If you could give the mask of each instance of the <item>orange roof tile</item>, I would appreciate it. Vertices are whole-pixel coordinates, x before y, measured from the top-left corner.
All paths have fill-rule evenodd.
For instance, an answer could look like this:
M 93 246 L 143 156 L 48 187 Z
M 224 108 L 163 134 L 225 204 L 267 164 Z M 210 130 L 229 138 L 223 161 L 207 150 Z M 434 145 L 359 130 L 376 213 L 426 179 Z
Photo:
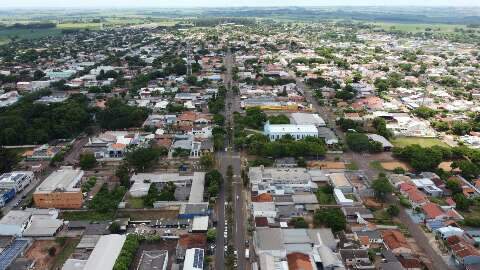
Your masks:
M 308 255 L 302 253 L 296 252 L 287 255 L 287 259 L 289 268 L 289 270 L 313 270 L 312 264 Z

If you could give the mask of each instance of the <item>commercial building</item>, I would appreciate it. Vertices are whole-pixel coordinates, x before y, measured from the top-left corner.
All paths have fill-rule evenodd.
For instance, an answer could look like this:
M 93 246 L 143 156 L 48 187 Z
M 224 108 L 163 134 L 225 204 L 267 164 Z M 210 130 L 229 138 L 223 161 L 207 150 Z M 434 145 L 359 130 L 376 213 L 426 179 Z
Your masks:
M 39 208 L 49 208 L 72 209 L 77 209 L 82 207 L 83 197 L 80 186 L 80 182 L 84 174 L 83 170 L 75 169 L 68 167 L 63 167 L 63 168 L 54 172 L 43 181 L 37 188 L 33 195 L 34 204 Z
M 23 232 L 29 224 L 32 213 L 28 212 L 19 210 L 10 210 L 0 221 L 0 235 L 5 235 L 22 236 Z
M 292 113 L 290 116 L 293 121 L 294 124 L 301 125 L 314 125 L 318 127 L 325 126 L 326 126 L 326 124 L 324 120 L 317 114 L 309 113 Z
M 29 185 L 34 178 L 34 173 L 30 171 L 14 171 L 9 173 L 5 173 L 0 176 L 0 189 L 4 189 L 9 190 L 13 188 L 14 188 L 16 193 L 22 191 L 25 187 Z
M 277 140 L 288 134 L 292 136 L 295 140 L 299 140 L 308 137 L 318 137 L 318 128 L 314 125 L 305 125 L 283 124 L 271 124 L 267 122 L 264 127 L 264 134 L 272 141 Z
M 254 195 L 257 194 L 268 193 L 281 195 L 284 194 L 292 194 L 296 192 L 309 192 L 317 189 L 318 188 L 317 184 L 313 181 L 315 177 L 312 172 L 304 168 L 266 168 L 261 166 L 259 167 L 251 167 L 248 174 Z

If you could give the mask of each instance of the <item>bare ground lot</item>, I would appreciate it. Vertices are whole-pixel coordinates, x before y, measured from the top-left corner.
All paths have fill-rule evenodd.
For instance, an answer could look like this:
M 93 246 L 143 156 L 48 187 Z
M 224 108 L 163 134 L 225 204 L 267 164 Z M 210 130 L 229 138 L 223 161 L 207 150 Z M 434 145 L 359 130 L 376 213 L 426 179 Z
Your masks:
M 177 240 L 168 239 L 170 240 L 162 240 L 164 239 L 152 242 L 149 242 L 145 241 L 141 243 L 136 253 L 133 264 L 131 265 L 130 269 L 133 270 L 137 269 L 143 251 L 162 250 L 167 250 L 168 252 L 168 264 L 166 269 L 171 269 L 172 264 L 175 260 L 175 252 L 177 244 Z
M 179 211 L 177 210 L 149 209 L 145 210 L 141 209 L 134 209 L 130 210 L 126 209 L 122 209 L 117 212 L 117 218 L 129 217 L 133 220 L 143 220 L 166 219 L 174 219 L 178 217 Z

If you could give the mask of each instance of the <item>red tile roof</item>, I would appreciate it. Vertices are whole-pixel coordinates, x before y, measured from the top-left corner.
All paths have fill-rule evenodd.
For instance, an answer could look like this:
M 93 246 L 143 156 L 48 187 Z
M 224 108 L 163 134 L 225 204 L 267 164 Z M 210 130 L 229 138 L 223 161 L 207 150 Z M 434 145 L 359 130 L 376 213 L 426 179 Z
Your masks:
M 429 219 L 434 219 L 444 214 L 444 213 L 440 207 L 440 206 L 434 203 L 429 202 L 422 206 L 422 209 L 423 211 Z
M 310 258 L 308 255 L 301 253 L 296 252 L 287 255 L 287 258 L 289 270 L 313 270 L 312 261 L 311 263 Z
M 271 194 L 265 193 L 263 193 L 255 197 L 252 197 L 252 201 L 255 202 L 273 202 L 273 196 Z
M 382 236 L 385 244 L 389 249 L 393 250 L 401 247 L 410 249 L 410 247 L 406 239 L 403 234 L 399 231 L 395 230 L 388 230 L 383 232 Z

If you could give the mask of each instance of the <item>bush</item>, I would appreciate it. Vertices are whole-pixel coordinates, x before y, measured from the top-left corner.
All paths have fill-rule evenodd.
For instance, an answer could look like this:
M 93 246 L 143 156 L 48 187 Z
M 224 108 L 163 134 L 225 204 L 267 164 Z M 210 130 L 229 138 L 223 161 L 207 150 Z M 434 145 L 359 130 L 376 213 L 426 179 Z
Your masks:
M 134 257 L 137 250 L 140 244 L 140 242 L 144 238 L 136 234 L 128 234 L 126 240 L 123 245 L 122 249 L 118 258 L 117 259 L 113 268 L 113 270 L 128 270 L 134 260 Z

